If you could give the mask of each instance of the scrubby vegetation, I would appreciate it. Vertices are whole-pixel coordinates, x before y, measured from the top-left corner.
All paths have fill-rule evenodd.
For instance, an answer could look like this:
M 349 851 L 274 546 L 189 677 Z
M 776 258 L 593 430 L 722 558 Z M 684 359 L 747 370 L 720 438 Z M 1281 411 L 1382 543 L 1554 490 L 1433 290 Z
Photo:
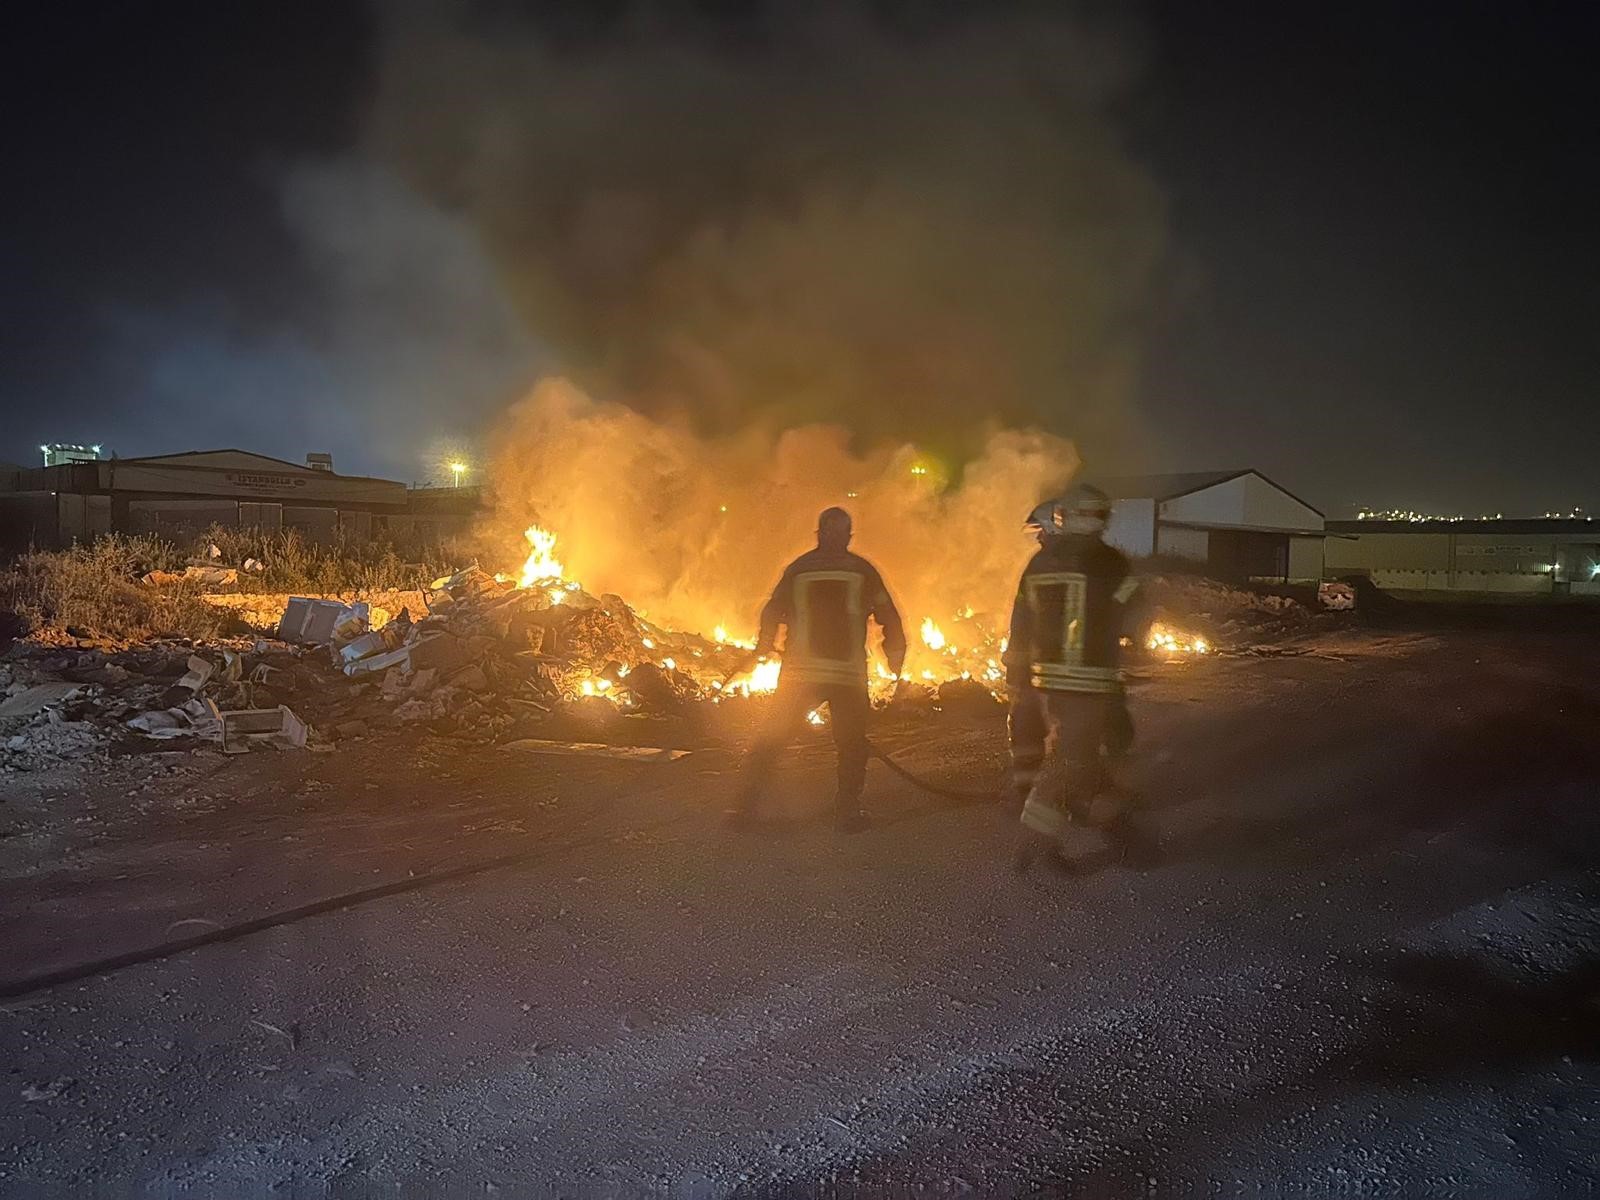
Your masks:
M 421 550 L 397 547 L 388 541 L 360 540 L 344 536 L 327 543 L 312 541 L 296 530 L 268 531 L 251 528 L 214 527 L 195 542 L 192 554 L 202 555 L 214 544 L 221 552 L 218 562 L 237 567 L 250 558 L 263 564 L 264 570 L 240 582 L 251 591 L 325 593 L 418 588 L 455 569 L 445 550 L 437 546 Z
M 191 582 L 157 589 L 142 584 L 139 577 L 148 570 L 182 566 L 182 556 L 173 545 L 152 537 L 106 535 L 90 545 L 76 545 L 61 551 L 27 551 L 0 572 L 0 611 L 15 613 L 29 629 L 69 629 L 116 640 L 160 636 L 208 637 L 219 633 L 226 615 L 200 600 L 201 588 Z
M 314 542 L 298 532 L 214 527 L 185 545 L 150 535 L 106 534 L 92 543 L 57 551 L 29 550 L 0 569 L 0 613 L 15 613 L 29 629 L 75 629 L 96 636 L 128 640 L 160 636 L 211 637 L 219 633 L 230 618 L 199 598 L 210 587 L 190 580 L 153 587 L 140 582 L 152 570 L 178 572 L 193 563 L 241 568 L 247 559 L 262 563 L 260 572 L 240 573 L 239 589 L 257 592 L 327 594 L 418 588 L 453 569 L 446 550 L 407 554 L 390 543 L 341 537 L 327 543 Z

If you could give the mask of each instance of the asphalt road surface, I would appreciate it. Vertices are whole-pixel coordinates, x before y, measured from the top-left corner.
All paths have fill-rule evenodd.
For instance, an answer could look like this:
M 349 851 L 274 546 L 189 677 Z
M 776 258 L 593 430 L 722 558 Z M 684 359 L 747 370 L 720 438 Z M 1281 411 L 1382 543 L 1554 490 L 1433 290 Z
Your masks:
M 1600 705 L 1595 638 L 1500 631 L 1324 639 L 1277 658 L 1235 657 L 1155 670 L 1134 691 L 1141 751 L 1131 773 L 1161 847 L 1153 865 L 1111 865 L 1083 879 L 1013 873 L 1014 814 L 938 800 L 873 766 L 866 799 L 876 828 L 841 838 L 819 819 L 830 767 L 825 741 L 792 752 L 765 829 L 724 833 L 732 757 L 710 748 L 670 765 L 633 765 L 396 739 L 342 756 L 251 755 L 130 816 L 88 787 L 70 829 L 10 857 L 0 878 L 0 982 L 237 922 L 266 912 L 519 849 L 525 861 L 11 999 L 0 1006 L 0 1195 L 309 1195 L 1149 1194 L 1238 1189 L 1350 1194 L 1559 1195 L 1600 1189 L 1600 922 L 1595 915 Z M 1004 757 L 1000 722 L 942 713 L 883 725 L 880 736 L 910 768 L 957 788 L 993 785 Z

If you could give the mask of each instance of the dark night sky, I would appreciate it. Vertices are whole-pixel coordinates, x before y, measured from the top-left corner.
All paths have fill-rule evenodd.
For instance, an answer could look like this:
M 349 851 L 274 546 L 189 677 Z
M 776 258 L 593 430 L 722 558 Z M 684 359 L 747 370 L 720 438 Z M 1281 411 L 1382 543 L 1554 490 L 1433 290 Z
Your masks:
M 1138 400 L 1152 440 L 1118 468 L 1185 469 L 1254 465 L 1337 516 L 1360 504 L 1517 512 L 1600 503 L 1594 462 L 1600 435 L 1600 287 L 1593 33 L 1581 5 L 1203 5 L 1176 0 L 1134 7 L 1116 18 L 1140 53 L 1139 81 L 1115 110 L 1122 139 L 1164 193 L 1171 248 Z M 49 10 L 9 21 L 4 74 L 7 182 L 0 260 L 0 459 L 34 463 L 41 440 L 100 441 L 126 455 L 231 443 L 297 459 L 308 449 L 332 449 L 341 470 L 421 478 L 441 439 L 472 437 L 477 421 L 457 413 L 375 445 L 362 432 L 367 415 L 341 411 L 342 342 L 323 338 L 326 282 L 285 220 L 279 178 L 294 163 L 337 156 L 356 143 L 373 82 L 374 32 L 368 9 L 343 3 L 205 4 L 171 1 Z M 511 399 L 543 360 L 538 331 L 498 338 L 489 388 Z M 489 353 L 449 329 L 445 363 Z

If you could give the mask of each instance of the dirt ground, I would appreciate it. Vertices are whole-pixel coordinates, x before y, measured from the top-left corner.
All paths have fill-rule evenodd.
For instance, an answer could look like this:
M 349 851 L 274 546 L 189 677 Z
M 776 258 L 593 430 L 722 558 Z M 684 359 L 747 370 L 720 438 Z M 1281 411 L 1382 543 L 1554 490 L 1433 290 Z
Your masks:
M 390 735 L 327 754 L 139 753 L 88 779 L 69 771 L 7 778 L 0 818 L 0 1014 L 0 1195 L 473 1195 L 1071 1194 L 1125 1196 L 1216 1190 L 1553 1195 L 1600 1189 L 1600 816 L 1595 807 L 1600 648 L 1587 631 L 1495 627 L 1341 633 L 1249 654 L 1146 668 L 1132 690 L 1141 743 L 1129 770 L 1160 848 L 1154 861 L 1073 878 L 1013 872 L 1014 812 L 930 796 L 874 764 L 866 794 L 874 829 L 842 838 L 820 819 L 832 767 L 825 734 L 793 751 L 761 830 L 723 831 L 741 729 L 651 730 L 696 752 L 673 763 L 627 763 Z M 910 770 L 958 790 L 995 791 L 1005 759 L 1002 717 L 949 712 L 881 717 L 873 736 Z M 514 854 L 517 861 L 38 991 L 27 980 L 324 900 Z

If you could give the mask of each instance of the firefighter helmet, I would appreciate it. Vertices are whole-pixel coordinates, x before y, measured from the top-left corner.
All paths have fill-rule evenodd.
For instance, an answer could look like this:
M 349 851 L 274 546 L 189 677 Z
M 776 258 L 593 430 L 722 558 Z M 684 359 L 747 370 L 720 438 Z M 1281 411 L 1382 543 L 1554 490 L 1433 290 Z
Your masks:
M 1104 531 L 1112 506 L 1110 498 L 1104 491 L 1091 485 L 1080 483 L 1072 487 L 1060 502 L 1062 528 L 1067 533 L 1098 534 Z
M 1053 535 L 1061 533 L 1061 517 L 1059 501 L 1052 499 L 1039 503 L 1031 510 L 1026 519 L 1023 527 L 1025 532 L 1036 535 Z

